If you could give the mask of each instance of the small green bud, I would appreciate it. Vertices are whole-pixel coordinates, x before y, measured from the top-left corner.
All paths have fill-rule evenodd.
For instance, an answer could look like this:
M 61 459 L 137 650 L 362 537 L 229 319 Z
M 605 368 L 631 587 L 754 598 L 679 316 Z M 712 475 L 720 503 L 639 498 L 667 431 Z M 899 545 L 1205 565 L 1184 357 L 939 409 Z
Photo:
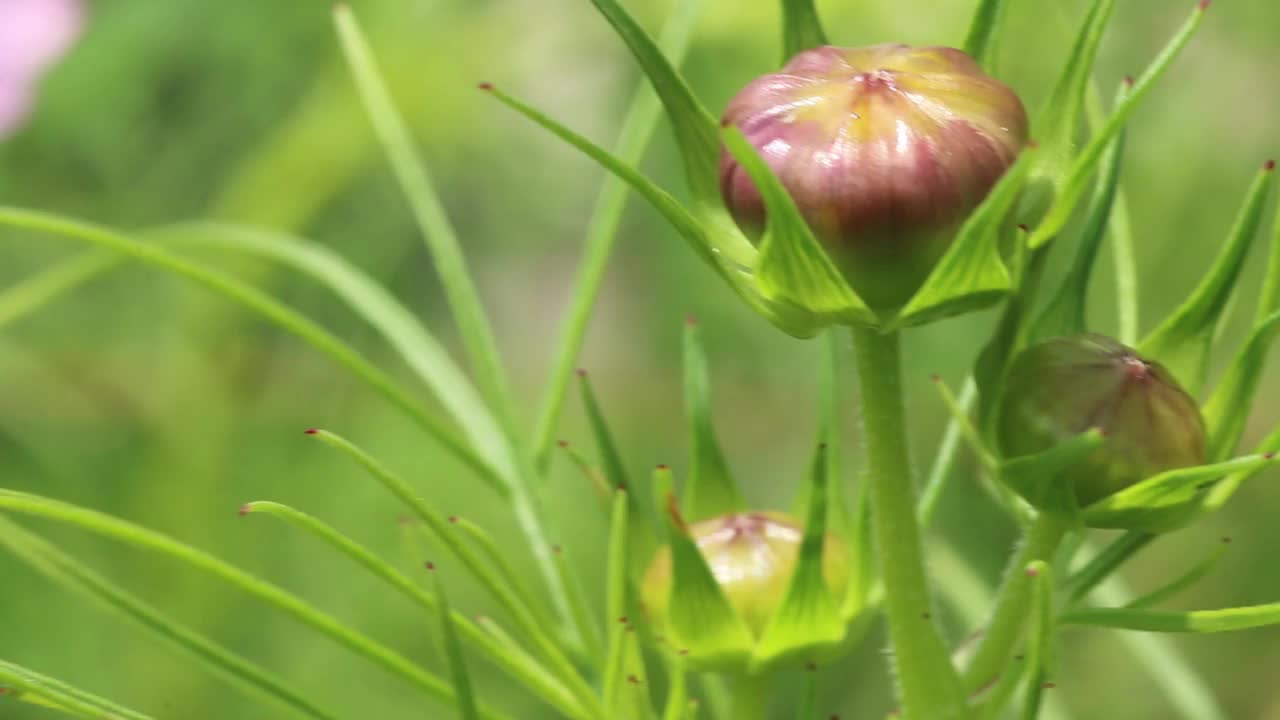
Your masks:
M 1138 356 L 1134 350 L 1102 335 L 1087 334 L 1046 340 L 1022 351 L 1011 366 L 995 415 L 998 447 L 1005 457 L 1013 458 L 1040 453 L 1096 427 L 1103 435 L 1102 444 L 1064 474 L 1061 480 L 1071 484 L 1078 505 L 1084 507 L 1164 471 L 1201 465 L 1206 462 L 1206 428 L 1198 406 L 1161 365 Z
M 873 311 L 891 310 L 902 306 L 919 288 L 949 246 L 962 222 L 981 202 L 1027 142 L 1027 117 L 1021 101 L 1009 87 L 983 73 L 979 65 L 962 51 L 943 47 L 916 48 L 886 43 L 858 50 L 826 46 L 800 52 L 780 72 L 755 79 L 730 102 L 723 120 L 738 127 L 792 196 L 807 224 L 851 286 Z M 721 152 L 720 187 L 728 209 L 746 234 L 757 238 L 765 225 L 765 208 L 759 190 L 731 153 Z
M 786 595 L 791 585 L 805 531 L 798 521 L 782 512 L 751 512 L 727 514 L 688 525 L 687 530 L 728 604 L 758 643 Z M 641 591 L 641 601 L 646 615 L 659 633 L 668 633 L 667 620 L 675 582 L 671 549 L 666 545 L 657 551 L 645 574 Z M 833 598 L 843 598 L 849 585 L 849 560 L 847 548 L 842 541 L 828 533 L 823 547 L 822 574 L 827 590 Z M 694 664 L 704 669 L 740 670 L 750 664 L 750 652 L 741 657 L 716 656 L 711 667 L 701 657 L 695 639 L 671 638 Z M 790 637 L 789 654 L 808 646 L 830 645 L 827 638 Z M 696 646 L 684 647 L 685 642 Z

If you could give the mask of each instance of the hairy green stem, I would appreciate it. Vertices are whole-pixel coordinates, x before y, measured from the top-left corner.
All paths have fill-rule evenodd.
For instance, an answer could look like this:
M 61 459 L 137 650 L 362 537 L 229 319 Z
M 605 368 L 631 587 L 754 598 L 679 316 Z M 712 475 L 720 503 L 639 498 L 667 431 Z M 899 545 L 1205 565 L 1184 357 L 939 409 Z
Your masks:
M 1010 656 L 1014 647 L 1021 635 L 1029 615 L 1032 598 L 1032 578 L 1026 572 L 1027 565 L 1036 561 L 1052 562 L 1052 557 L 1070 525 L 1069 520 L 1050 513 L 1041 513 L 1027 531 L 1025 538 L 1007 568 L 990 621 L 964 673 L 963 679 L 966 690 L 973 692 L 983 687 L 998 675 Z
M 896 333 L 881 334 L 874 330 L 854 328 L 855 354 L 863 401 L 865 452 L 876 545 L 885 594 L 885 609 L 895 659 L 905 720 L 948 720 L 967 716 L 964 691 L 934 621 L 924 567 L 920 533 L 915 511 L 913 483 L 910 469 L 901 381 L 899 339 Z

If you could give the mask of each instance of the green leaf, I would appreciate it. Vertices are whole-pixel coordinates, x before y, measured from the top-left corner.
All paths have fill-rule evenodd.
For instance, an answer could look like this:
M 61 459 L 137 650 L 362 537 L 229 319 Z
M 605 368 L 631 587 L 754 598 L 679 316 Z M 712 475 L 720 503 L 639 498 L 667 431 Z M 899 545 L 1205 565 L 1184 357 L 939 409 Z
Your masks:
M 1214 485 L 1202 502 L 1203 512 L 1211 512 L 1221 508 L 1245 482 L 1267 466 L 1263 465 L 1229 475 Z M 1255 449 L 1255 453 L 1259 453 L 1270 458 L 1280 451 L 1280 427 L 1263 439 Z
M 627 46 L 656 91 L 672 124 L 685 166 L 686 174 L 694 200 L 699 206 L 721 208 L 717 163 L 719 155 L 720 143 L 715 118 L 696 98 L 688 86 L 651 38 L 622 7 L 617 0 L 592 0 L 593 4 L 611 25 Z
M 980 63 L 985 71 L 990 74 L 996 74 L 998 63 L 998 53 L 1005 20 L 1010 3 L 1005 0 L 980 0 L 971 20 L 962 47 L 964 51 Z
M 1079 29 L 1070 54 L 1053 90 L 1036 119 L 1032 133 L 1043 149 L 1034 162 L 1027 201 L 1031 222 L 1039 219 L 1040 214 L 1061 192 L 1063 183 L 1068 180 L 1083 119 L 1084 102 L 1098 48 L 1114 8 L 1115 0 L 1094 0 Z
M 784 308 L 792 322 L 780 325 L 781 329 L 799 337 L 810 337 L 827 324 L 878 325 L 878 318 L 849 285 L 807 226 L 792 198 L 756 150 L 736 127 L 726 127 L 723 134 L 726 148 L 747 172 L 762 196 L 766 209 L 766 225 L 755 267 L 755 284 L 763 297 Z
M 1104 155 L 1100 175 L 1086 219 L 1073 263 L 1056 292 L 1029 327 L 1028 343 L 1033 343 L 1040 339 L 1078 334 L 1086 331 L 1088 326 L 1086 318 L 1086 304 L 1091 275 L 1102 241 L 1106 234 L 1109 220 L 1118 189 L 1125 136 L 1123 132 L 1116 136 Z M 1117 102 L 1122 102 L 1128 87 L 1126 80 Z
M 1138 105 L 1147 95 L 1195 33 L 1203 19 L 1208 2 L 1199 2 L 1188 19 L 1137 80 L 1130 95 L 1121 103 L 1075 158 L 1064 179 L 1058 185 L 1058 190 L 1042 221 L 1036 226 L 1029 241 L 1029 248 L 1037 249 L 1057 237 L 1072 215 L 1078 203 L 1088 188 L 1090 180 L 1105 150 L 1126 123 Z
M 1243 435 L 1254 402 L 1270 348 L 1280 331 L 1280 310 L 1258 324 L 1239 353 L 1235 357 L 1204 408 L 1204 418 L 1209 431 L 1208 455 L 1211 460 L 1225 459 L 1235 452 Z
M 685 323 L 684 340 L 684 375 L 685 409 L 688 417 L 691 443 L 690 475 L 684 490 L 683 503 L 687 519 L 694 522 L 742 509 L 745 505 L 728 466 L 715 434 L 710 404 L 710 386 L 705 352 L 701 337 L 701 326 L 693 319 Z
M 30 314 L 67 292 L 84 284 L 121 264 L 123 259 L 113 253 L 90 251 L 59 262 L 40 272 L 20 280 L 0 293 L 0 329 Z
M 1139 345 L 1140 351 L 1161 361 L 1192 395 L 1197 395 L 1204 384 L 1212 343 L 1228 304 L 1252 242 L 1261 224 L 1263 208 L 1274 177 L 1274 167 L 1269 164 L 1260 171 L 1246 193 L 1244 202 L 1215 263 L 1192 294 Z
M 940 376 L 934 375 L 933 383 L 948 411 L 951 418 L 951 422 L 955 423 L 958 432 L 968 444 L 984 470 L 992 474 L 999 470 L 999 462 L 995 455 L 987 446 L 976 427 L 972 423 L 969 416 L 969 408 L 958 399 Z
M 464 430 L 478 453 L 496 464 L 499 477 L 504 483 L 513 483 L 516 463 L 501 428 L 467 376 L 455 363 L 443 346 L 411 311 L 385 288 L 330 249 L 280 233 L 221 223 L 199 222 L 181 224 L 148 231 L 147 236 L 160 240 L 253 254 L 283 263 L 317 281 L 332 291 L 355 313 L 381 334 L 408 366 L 431 390 L 435 396 Z
M 1001 256 L 1001 236 L 1006 231 L 1007 221 L 1025 182 L 1028 169 L 1039 151 L 1028 147 L 1005 173 L 984 200 L 969 216 L 959 230 L 956 238 L 920 288 L 891 322 L 892 329 L 923 324 L 984 307 L 1004 297 L 1015 287 L 1014 279 Z
M 1232 473 L 1256 471 L 1273 462 L 1274 458 L 1263 455 L 1251 455 L 1224 462 L 1169 471 L 1154 476 L 1100 500 L 1082 509 L 1081 514 L 1086 525 L 1103 528 L 1118 528 L 1151 532 L 1166 532 L 1181 526 L 1204 512 L 1199 498 L 1204 491 L 1215 482 Z
M 438 601 L 437 618 L 441 636 L 441 644 L 450 670 L 450 674 L 458 701 L 457 706 L 459 720 L 480 720 L 471 680 L 456 631 L 444 583 L 435 567 L 428 565 L 435 579 L 435 594 Z
M 1209 575 L 1217 566 L 1229 546 L 1229 538 L 1224 538 L 1202 560 L 1191 567 L 1180 575 L 1148 593 L 1133 600 L 1125 605 L 1125 609 L 1142 609 L 1161 603 L 1177 595 L 1196 584 Z
M 1041 561 L 1035 561 L 1025 568 L 1025 572 L 1032 577 L 1031 621 L 1025 663 L 1026 692 L 1022 715 L 1023 720 L 1035 720 L 1039 715 L 1045 681 L 1052 673 L 1054 664 L 1055 620 L 1052 591 L 1052 574 L 1049 565 Z
M 451 532 L 448 520 L 433 508 L 404 480 L 350 441 L 326 430 L 314 430 L 307 433 L 351 458 L 411 510 L 432 532 L 437 540 L 465 565 L 467 569 L 513 618 L 522 633 L 531 641 L 559 678 L 570 690 L 581 704 L 593 712 L 598 709 L 598 699 L 556 641 L 549 635 L 549 622 L 516 591 L 514 579 L 506 576 L 502 566 L 494 566 Z
M 1081 609 L 1066 613 L 1059 620 L 1063 624 L 1088 625 L 1123 630 L 1172 633 L 1206 633 L 1229 632 L 1272 626 L 1280 624 L 1280 602 L 1261 605 L 1186 612 L 1168 612 L 1134 609 L 1117 609 L 1105 608 Z
M 917 517 L 922 529 L 931 525 L 945 489 L 954 474 L 956 460 L 959 454 L 959 449 L 966 432 L 954 414 L 947 424 L 932 463 L 925 478 L 917 505 Z M 977 400 L 977 386 L 971 374 L 966 380 L 956 401 L 959 412 L 967 417 L 973 410 Z
M 268 501 L 256 501 L 245 504 L 240 510 L 243 515 L 260 513 L 276 517 L 317 538 L 349 558 L 389 585 L 415 604 L 434 614 L 441 612 L 441 604 L 437 597 L 419 587 L 415 582 L 348 537 L 316 518 L 286 505 Z M 485 654 L 486 659 L 504 670 L 541 699 L 570 717 L 584 717 L 584 711 L 563 687 L 548 671 L 535 661 L 511 653 L 466 616 L 454 611 L 449 614 L 453 624 L 474 646 Z M 416 567 L 420 561 L 415 557 L 413 563 Z
M 828 44 L 827 38 L 822 26 L 813 0 L 782 0 L 783 22 L 783 55 L 782 62 L 785 63 L 800 52 Z
M 468 270 L 456 235 L 423 164 L 417 156 L 412 138 L 386 87 L 367 42 L 349 6 L 340 4 L 334 7 L 334 19 L 341 46 L 363 104 L 422 233 L 474 369 L 480 391 L 499 421 L 510 425 L 512 403 L 502 362 L 486 314 Z
M 688 659 L 722 667 L 740 663 L 749 658 L 754 644 L 752 633 L 724 595 L 711 570 L 691 537 L 680 515 L 674 494 L 667 493 L 667 533 L 672 557 L 672 583 L 667 608 L 668 638 L 682 653 L 686 650 Z M 655 487 L 669 482 L 669 471 L 666 480 L 655 477 Z
M 841 615 L 839 603 L 833 596 L 824 576 L 824 554 L 826 547 L 827 498 L 828 476 L 824 446 L 817 455 L 810 476 L 809 506 L 803 539 L 785 597 L 765 626 L 752 657 L 750 672 L 755 673 L 773 665 L 793 660 L 801 653 L 811 656 L 833 650 L 844 641 L 847 625 Z
M 455 431 L 424 411 L 416 401 L 388 375 L 374 366 L 356 350 L 312 321 L 266 294 L 231 277 L 182 258 L 168 251 L 100 227 L 43 213 L 15 208 L 0 207 L 0 224 L 62 236 L 104 248 L 198 283 L 237 303 L 305 342 L 329 357 L 405 413 L 439 442 L 448 451 L 491 482 L 501 492 L 502 487 L 492 466 L 478 455 Z
M 539 409 L 533 436 L 537 468 L 542 472 L 546 472 L 565 398 L 615 241 L 629 194 L 629 184 L 615 175 L 605 179 L 588 223 L 584 254 L 576 276 L 571 304 L 556 349 L 555 359 Z M 633 95 L 616 144 L 618 162 L 634 167 L 642 158 L 655 130 L 661 111 L 659 103 L 651 87 L 643 83 Z M 686 0 L 679 3 L 664 27 L 659 44 L 674 65 L 678 65 L 686 53 L 693 28 L 702 8 L 703 0 Z
M 7 696 L 13 699 L 43 705 L 83 717 L 93 718 L 99 720 L 152 720 L 149 716 L 127 708 L 66 683 L 9 662 L 0 659 L 0 702 Z
M 1256 323 L 1260 325 L 1266 322 L 1269 317 L 1280 310 L 1280 208 L 1278 208 L 1276 216 L 1273 222 L 1271 243 L 1267 270 L 1259 298 L 1256 314 Z M 1267 162 L 1268 167 L 1274 166 L 1274 160 Z
M 1040 453 L 1006 460 L 1001 468 L 1001 480 L 1023 497 L 1033 506 L 1044 511 L 1074 516 L 1078 510 L 1070 483 L 1062 481 L 1061 474 L 1083 460 L 1105 441 L 1100 430 L 1093 429 L 1076 436 Z
M 1129 531 L 1109 544 L 1099 552 L 1082 568 L 1074 573 L 1068 580 L 1067 585 L 1069 606 L 1079 603 L 1121 566 L 1158 537 L 1149 532 Z
M 188 567 L 205 572 L 269 604 L 430 695 L 449 704 L 454 702 L 453 691 L 446 682 L 415 664 L 397 652 L 371 639 L 282 589 L 247 573 L 202 551 L 131 523 L 91 510 L 35 495 L 0 489 L 0 508 L 45 518 L 110 538 L 169 557 Z M 485 717 L 506 717 L 492 711 L 485 711 Z
M 567 556 L 568 550 L 557 545 L 554 552 L 555 565 L 563 585 L 567 589 L 570 611 L 570 616 L 579 635 L 583 640 L 587 657 L 598 661 L 603 655 L 603 647 L 598 626 L 594 621 L 574 564 Z M 531 595 L 530 600 L 534 599 Z

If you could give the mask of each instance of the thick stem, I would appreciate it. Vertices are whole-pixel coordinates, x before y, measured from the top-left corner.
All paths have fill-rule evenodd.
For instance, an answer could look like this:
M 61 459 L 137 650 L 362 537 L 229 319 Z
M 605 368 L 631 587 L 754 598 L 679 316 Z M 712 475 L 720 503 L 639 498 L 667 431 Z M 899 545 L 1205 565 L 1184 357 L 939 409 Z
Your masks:
M 1021 546 L 1008 565 L 991 619 L 964 673 L 963 679 L 966 690 L 973 692 L 991 682 L 1001 671 L 1021 635 L 1029 615 L 1032 581 L 1025 571 L 1028 565 L 1037 560 L 1049 562 L 1070 525 L 1066 519 L 1047 513 L 1041 513 L 1029 529 Z
M 885 592 L 885 608 L 896 665 L 905 720 L 949 720 L 967 716 L 965 694 L 946 648 L 932 619 L 933 613 L 924 568 L 920 534 L 915 512 L 913 481 L 910 469 L 902 392 L 898 335 L 854 328 L 857 368 L 862 392 L 867 471 L 872 507 L 873 529 Z
M 732 709 L 730 717 L 734 720 L 767 720 L 772 687 L 768 675 L 749 676 L 744 674 L 728 676 Z

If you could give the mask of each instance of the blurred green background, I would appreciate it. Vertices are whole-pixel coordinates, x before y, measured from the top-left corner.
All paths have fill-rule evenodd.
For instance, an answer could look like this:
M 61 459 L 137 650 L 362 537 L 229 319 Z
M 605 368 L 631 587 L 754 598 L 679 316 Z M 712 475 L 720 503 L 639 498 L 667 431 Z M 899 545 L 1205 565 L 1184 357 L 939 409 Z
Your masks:
M 304 439 L 301 429 L 320 425 L 348 435 L 415 480 L 442 510 L 472 518 L 507 539 L 516 562 L 526 558 L 506 509 L 399 414 L 322 357 L 202 290 L 153 270 L 126 265 L 0 330 L 0 485 L 85 504 L 173 535 L 279 583 L 433 666 L 431 629 L 417 611 L 353 566 L 271 519 L 235 515 L 244 500 L 273 499 L 313 512 L 392 559 L 402 558 L 397 504 L 343 459 Z M 207 216 L 289 230 L 334 249 L 388 285 L 452 346 L 457 344 L 431 264 L 357 102 L 334 40 L 328 2 L 95 0 L 83 40 L 48 76 L 28 127 L 0 143 L 0 203 L 55 211 L 129 229 Z M 601 142 L 612 141 L 638 74 L 621 45 L 585 0 L 355 0 L 361 17 L 458 228 L 530 422 L 546 373 L 601 171 L 474 89 L 479 80 L 495 81 Z M 581 364 L 591 369 L 636 473 L 659 461 L 681 467 L 689 449 L 681 431 L 679 340 L 683 316 L 696 314 L 706 325 L 722 440 L 753 502 L 784 507 L 799 483 L 813 430 L 816 344 L 787 339 L 744 310 L 647 208 L 636 206 L 627 216 Z M 1224 0 L 1133 121 L 1125 176 L 1139 243 L 1144 331 L 1187 293 L 1211 259 L 1257 166 L 1280 149 L 1280 92 L 1275 55 L 1280 6 L 1271 0 Z M 251 720 L 278 716 L 121 619 L 55 587 L 6 555 L 0 555 L 0 655 L 166 718 Z M 287 620 L 202 576 L 100 540 L 22 518 L 125 586 L 290 679 L 345 718 L 445 717 L 415 692 Z M 1280 601 L 1278 491 L 1264 479 L 1247 487 L 1223 514 L 1154 544 L 1125 573 L 1138 590 L 1176 574 L 1227 534 L 1235 541 L 1217 573 L 1178 601 L 1179 608 Z M 778 11 L 766 0 L 709 0 L 687 65 L 690 81 L 713 109 L 778 61 Z M 1077 718 L 1172 718 L 1164 697 L 1113 634 L 1081 630 L 1068 633 L 1057 695 Z M 1280 719 L 1280 629 L 1174 640 L 1233 719 Z M 841 44 L 959 44 L 973 0 L 833 0 L 821 3 L 832 38 Z M 927 380 L 935 372 L 958 385 L 994 319 L 989 312 L 909 333 L 907 373 L 918 460 L 924 466 L 940 434 L 944 413 Z M 1002 73 L 1034 110 L 1045 97 L 1070 40 L 1056 16 L 1079 18 L 1081 1 L 1015 1 Z M 932 567 L 947 579 L 956 554 L 994 583 L 1015 534 L 976 489 L 967 462 L 946 499 Z M 1189 11 L 1192 1 L 1122 0 L 1102 50 L 1097 75 L 1107 95 L 1125 74 L 1137 74 Z M 546 501 L 555 532 L 598 600 L 605 523 L 584 480 L 558 461 Z M 305 311 L 411 382 L 389 352 L 340 303 L 310 283 L 268 265 L 203 255 Z M 883 718 L 891 695 L 878 629 L 852 658 L 823 672 L 823 705 L 847 719 Z M 0 289 L 82 250 L 70 240 L 0 231 Z M 523 719 L 552 716 L 476 662 L 483 694 Z M 1254 441 L 1280 421 L 1280 373 L 1272 364 L 1246 441 Z M 682 187 L 672 145 L 664 127 L 645 165 L 670 188 Z M 1096 329 L 1115 330 L 1106 258 L 1091 310 Z M 492 610 L 489 601 L 458 578 L 455 603 L 468 613 Z M 588 445 L 581 409 L 571 398 L 562 437 Z M 628 6 L 657 28 L 671 3 L 634 0 Z M 4 720 L 50 718 L 38 709 L 0 703 Z M 1223 347 L 1239 342 L 1251 307 L 1241 302 Z M 1257 292 L 1263 256 L 1260 248 L 1245 275 L 1244 298 Z M 791 682 L 779 694 L 778 718 L 790 704 Z

